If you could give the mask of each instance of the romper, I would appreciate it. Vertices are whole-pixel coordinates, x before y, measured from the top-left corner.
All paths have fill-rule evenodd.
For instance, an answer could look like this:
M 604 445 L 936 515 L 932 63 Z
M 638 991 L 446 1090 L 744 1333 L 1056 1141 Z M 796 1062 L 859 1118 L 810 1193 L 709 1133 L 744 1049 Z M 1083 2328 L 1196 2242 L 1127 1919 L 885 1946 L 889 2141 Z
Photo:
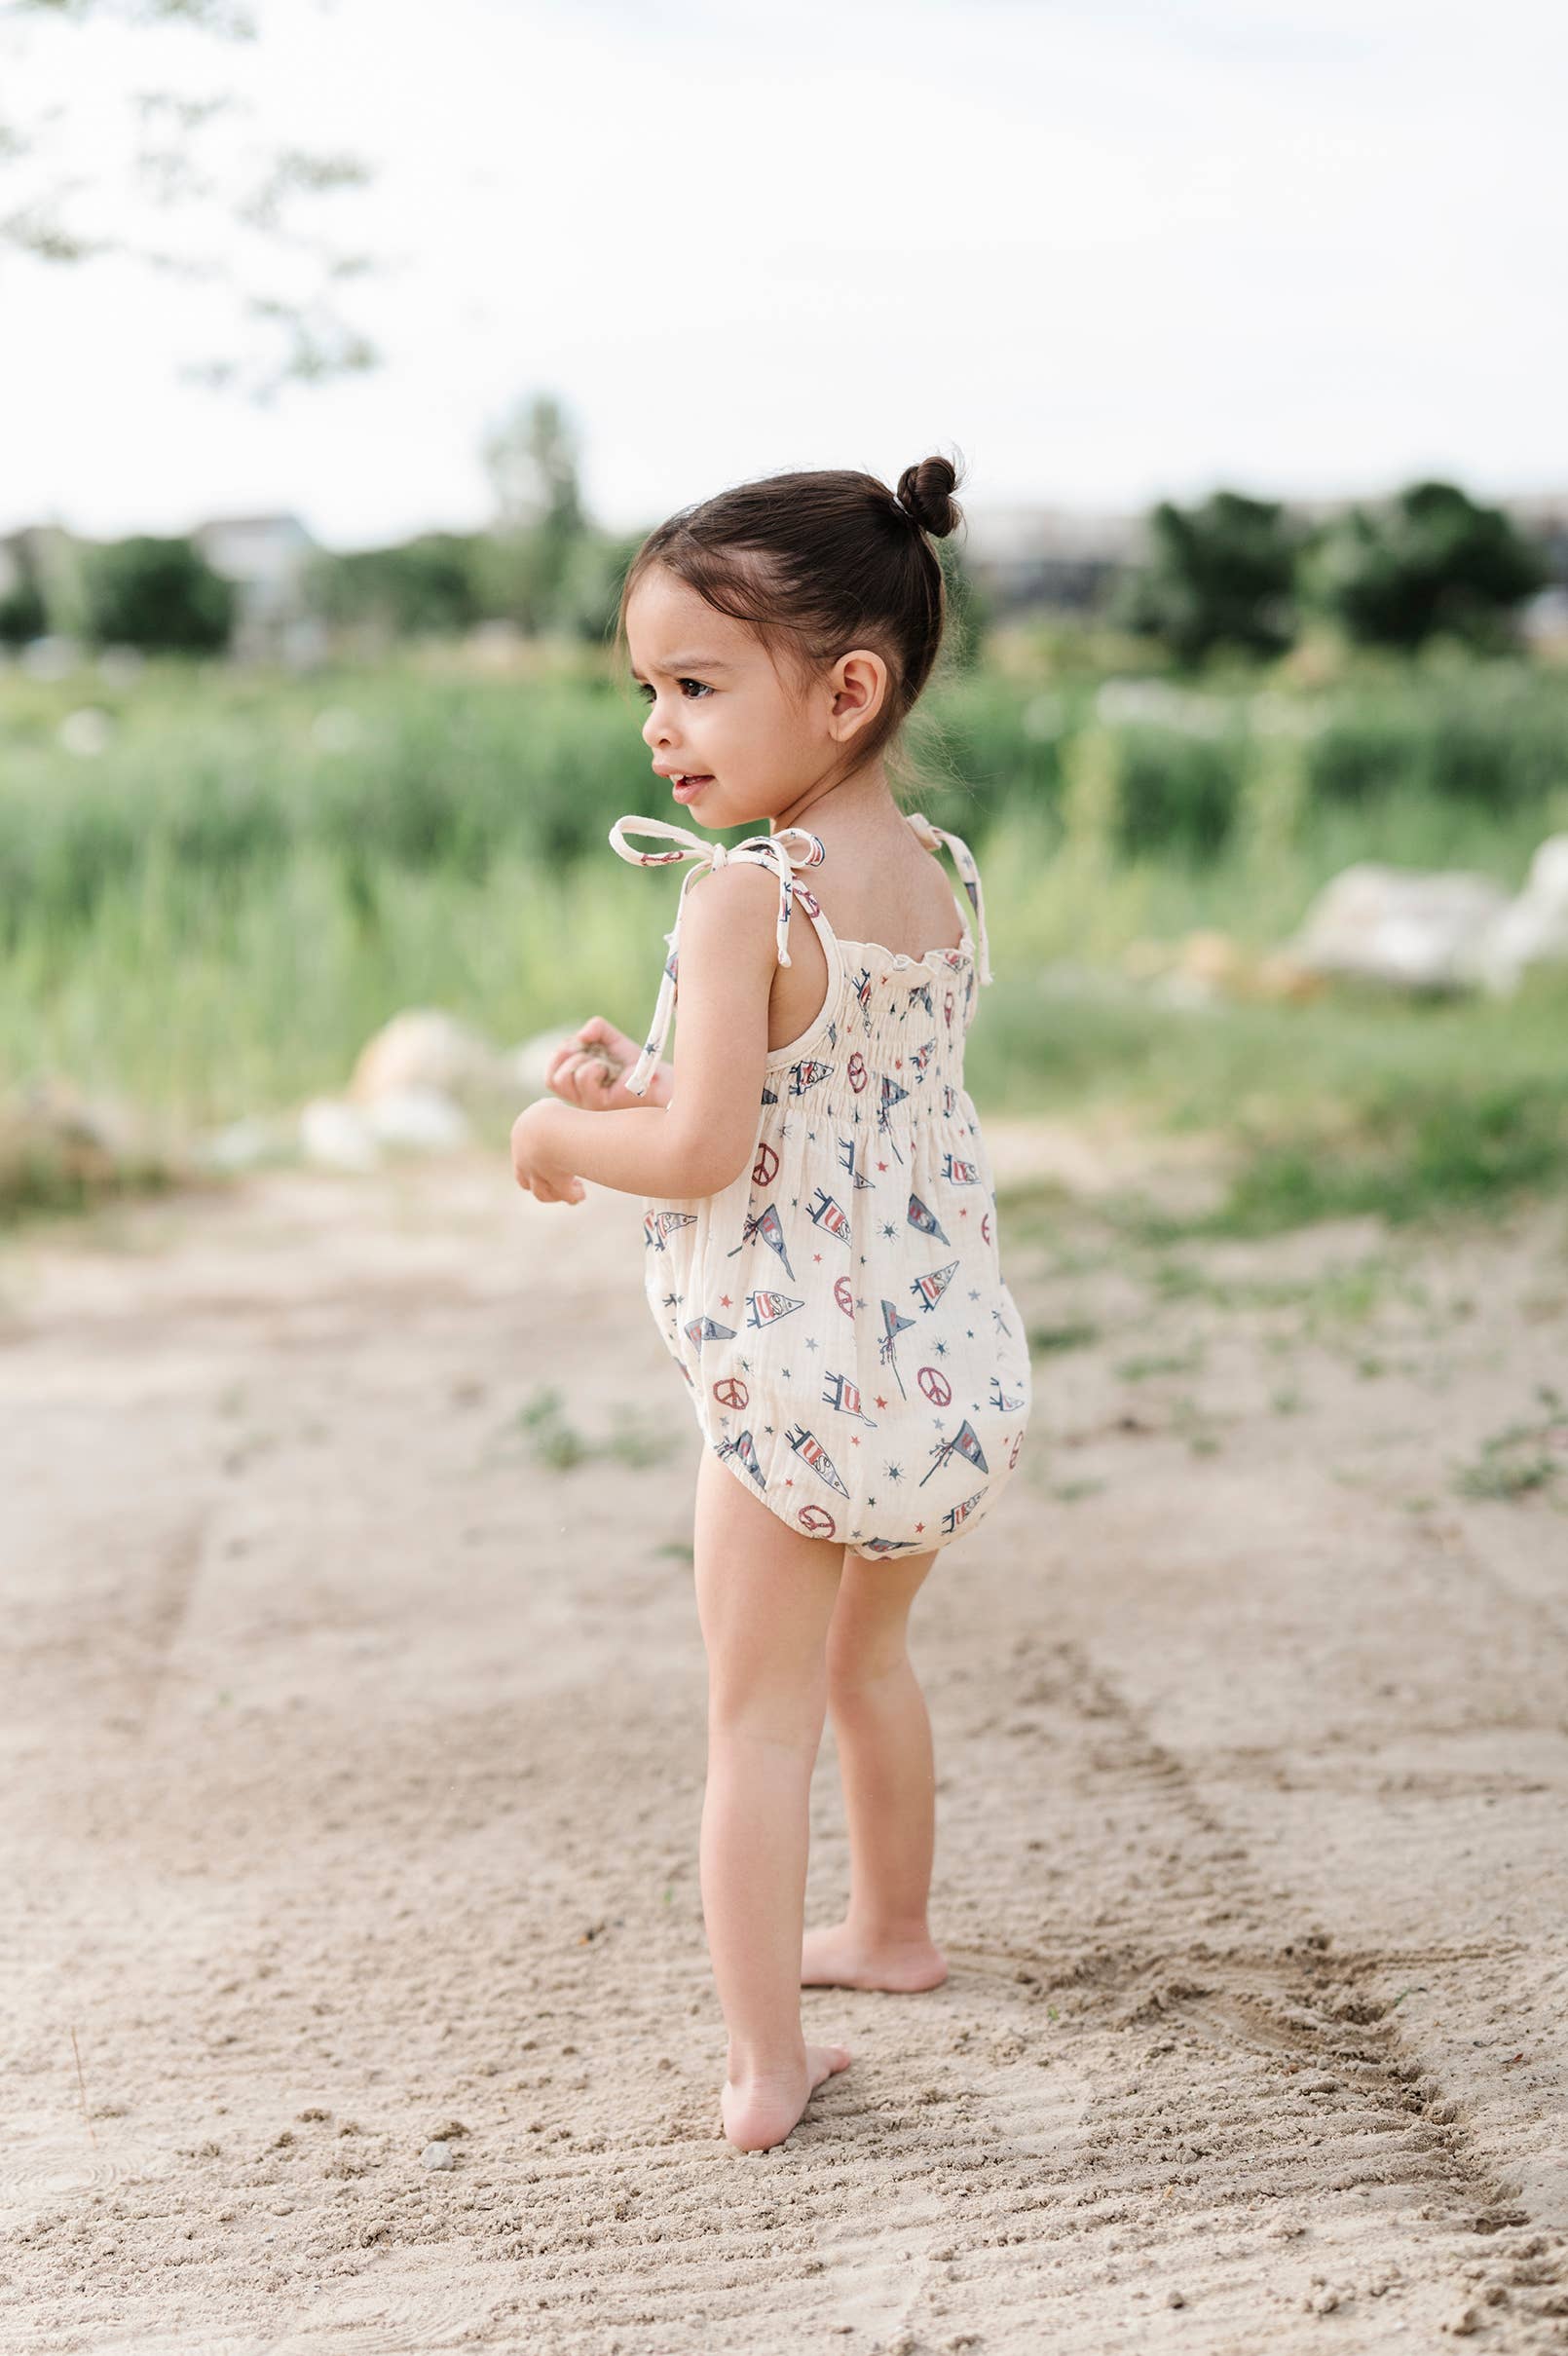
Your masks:
M 726 1189 L 705 1197 L 644 1200 L 644 1290 L 661 1335 L 685 1377 L 703 1440 L 748 1489 L 792 1527 L 872 1560 L 939 1549 L 985 1517 L 1016 1468 L 1032 1401 L 1024 1323 L 1000 1271 L 993 1174 L 963 1075 L 964 1042 L 978 997 L 975 932 L 955 892 L 964 942 L 915 957 L 837 936 L 812 891 L 790 871 L 822 863 L 827 848 L 809 830 L 792 826 L 726 846 L 663 820 L 628 814 L 609 830 L 611 846 L 633 865 L 694 862 L 681 887 L 653 1026 L 623 1084 L 642 1097 L 664 1049 L 676 994 L 681 902 L 696 874 L 743 857 L 778 873 L 777 961 L 788 965 L 787 931 L 795 898 L 815 927 L 828 962 L 824 1004 L 804 1032 L 767 1055 L 751 1163 Z M 979 870 L 962 840 L 907 812 L 926 848 L 945 841 L 964 880 L 978 928 L 979 983 L 990 982 Z M 641 851 L 627 845 L 625 831 L 669 838 L 675 847 Z

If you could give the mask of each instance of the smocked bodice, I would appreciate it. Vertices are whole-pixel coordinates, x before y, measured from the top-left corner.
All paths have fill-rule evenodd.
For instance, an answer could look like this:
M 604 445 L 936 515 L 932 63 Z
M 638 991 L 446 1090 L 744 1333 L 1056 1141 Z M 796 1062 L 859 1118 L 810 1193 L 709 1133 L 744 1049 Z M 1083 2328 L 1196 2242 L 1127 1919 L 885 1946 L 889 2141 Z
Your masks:
M 963 879 L 975 921 L 953 896 L 965 930 L 962 944 L 915 956 L 838 937 L 815 896 L 792 871 L 822 864 L 827 851 L 820 838 L 804 828 L 789 827 L 728 847 L 662 820 L 629 816 L 617 820 L 608 839 L 620 856 L 638 866 L 692 862 L 684 879 L 653 1023 L 639 1057 L 622 1078 L 630 1094 L 645 1095 L 667 1038 L 675 999 L 681 905 L 695 874 L 745 856 L 773 868 L 781 887 L 775 932 L 778 962 L 789 965 L 788 933 L 795 901 L 816 927 L 828 961 L 828 986 L 820 1012 L 806 1031 L 767 1056 L 763 1102 L 799 1098 L 863 1121 L 869 1108 L 882 1126 L 929 1103 L 952 1115 L 962 1086 L 963 1047 L 980 984 L 991 981 L 979 871 L 963 841 L 914 812 L 906 815 L 928 849 L 946 841 Z M 637 851 L 624 840 L 627 830 L 669 838 L 674 848 Z

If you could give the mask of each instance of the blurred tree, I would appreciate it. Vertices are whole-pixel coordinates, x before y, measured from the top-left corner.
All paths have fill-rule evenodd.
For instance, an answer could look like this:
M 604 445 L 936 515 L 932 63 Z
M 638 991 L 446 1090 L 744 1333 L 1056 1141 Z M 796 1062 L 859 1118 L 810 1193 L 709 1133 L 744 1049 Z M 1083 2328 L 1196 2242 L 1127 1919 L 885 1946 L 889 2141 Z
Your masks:
M 121 541 L 89 545 L 86 554 L 89 634 L 98 642 L 189 653 L 220 652 L 228 642 L 234 617 L 235 593 L 232 584 L 209 565 L 197 547 L 184 538 L 134 536 Z
M 380 266 L 369 255 L 340 251 L 299 230 L 285 214 L 299 201 L 365 185 L 373 174 L 360 159 L 283 146 L 259 156 L 237 137 L 238 119 L 255 111 L 235 93 L 113 89 L 116 51 L 91 55 L 94 28 L 136 31 L 174 26 L 240 46 L 258 40 L 256 18 L 234 0 L 4 0 L 0 7 L 0 251 L 57 268 L 114 254 L 174 278 L 225 287 L 257 345 L 244 363 L 231 355 L 191 362 L 178 370 L 180 378 L 215 389 L 235 388 L 263 405 L 287 382 L 331 380 L 376 366 L 381 355 L 334 307 L 332 289 Z M 124 224 L 147 205 L 171 213 L 177 248 L 155 247 L 124 234 Z M 85 188 L 104 227 L 90 227 L 80 217 Z M 277 290 L 280 261 L 285 264 L 293 291 Z M 61 168 L 84 163 L 92 169 L 69 176 Z M 114 160 L 122 146 L 131 149 L 128 165 Z
M 427 533 L 406 543 L 348 552 L 317 551 L 307 568 L 303 593 L 310 613 L 338 626 L 367 627 L 390 638 L 428 635 L 461 635 L 482 617 L 479 578 L 482 562 L 482 535 Z
M 1120 626 L 1161 639 L 1182 662 L 1197 663 L 1217 647 L 1237 647 L 1261 654 L 1276 654 L 1291 643 L 1296 629 L 1295 568 L 1305 535 L 1280 505 L 1220 489 L 1197 506 L 1185 508 L 1165 501 L 1148 517 L 1150 558 L 1116 599 L 1110 618 Z
M 1523 535 L 1502 508 L 1478 505 L 1459 487 L 1439 480 L 1409 485 L 1382 509 L 1355 508 L 1325 528 L 1303 569 L 1309 595 L 1358 641 L 1410 650 L 1441 631 L 1498 650 L 1512 641 L 1513 611 L 1549 578 L 1545 552 Z
M 645 534 L 612 536 L 591 528 L 576 544 L 561 584 L 557 608 L 560 623 L 579 639 L 594 645 L 609 646 L 614 633 L 622 580 Z
M 562 606 L 580 543 L 590 532 L 580 493 L 576 441 L 560 402 L 550 393 L 540 393 L 523 400 L 484 437 L 482 452 L 495 499 L 496 522 L 484 560 L 486 605 L 489 610 L 509 616 L 530 633 L 572 623 Z
M 29 565 L 18 569 L 9 588 L 0 597 L 0 643 L 19 645 L 44 634 L 48 626 L 47 610 L 41 586 Z

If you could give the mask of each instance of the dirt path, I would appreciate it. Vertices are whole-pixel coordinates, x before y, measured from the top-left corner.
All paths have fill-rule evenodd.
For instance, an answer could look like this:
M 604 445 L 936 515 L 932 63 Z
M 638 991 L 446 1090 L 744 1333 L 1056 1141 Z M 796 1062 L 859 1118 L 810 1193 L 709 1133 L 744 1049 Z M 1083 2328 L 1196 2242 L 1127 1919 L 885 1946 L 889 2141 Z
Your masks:
M 690 1587 L 690 1498 L 698 1436 L 641 1297 L 637 1207 L 598 1188 L 579 1209 L 538 1206 L 479 1159 L 373 1181 L 281 1175 L 0 1250 L 0 1444 L 4 1451 L 7 2120 L 0 2159 L 5 2349 L 308 2356 L 477 2347 L 633 2356 L 855 2351 L 1213 2351 L 1568 2346 L 1568 1435 L 1543 1385 L 1568 1387 L 1568 1217 L 1559 1204 L 1488 1235 L 1407 1248 L 1361 1221 L 1260 1245 L 1131 1249 L 1080 1189 L 1105 1164 L 1080 1136 L 989 1126 L 998 1177 L 1049 1165 L 1070 1185 L 1001 1213 L 1010 1278 L 1036 1336 L 1037 1415 L 1026 1469 L 977 1541 L 945 1556 L 915 1614 L 941 1773 L 935 1922 L 952 1976 L 919 1999 L 809 1991 L 807 2030 L 855 2053 L 784 2148 L 744 2158 L 717 2134 L 723 2034 L 706 1963 L 697 1878 L 705 1677 Z M 847 1857 L 829 1733 L 813 1795 L 812 1919 L 842 1906 Z

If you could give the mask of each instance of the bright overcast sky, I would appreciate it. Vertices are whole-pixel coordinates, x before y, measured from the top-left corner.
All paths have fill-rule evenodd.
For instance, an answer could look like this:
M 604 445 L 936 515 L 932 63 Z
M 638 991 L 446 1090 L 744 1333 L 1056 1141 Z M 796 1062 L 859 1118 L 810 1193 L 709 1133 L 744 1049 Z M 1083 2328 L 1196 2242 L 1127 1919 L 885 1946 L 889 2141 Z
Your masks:
M 386 354 L 377 373 L 318 389 L 291 385 L 269 409 L 176 382 L 179 361 L 210 355 L 223 318 L 199 292 L 123 261 L 54 268 L 7 252 L 0 262 L 0 531 L 52 517 L 86 535 L 183 531 L 209 515 L 293 508 L 327 544 L 346 547 L 488 520 L 483 430 L 527 394 L 554 393 L 577 427 L 589 509 L 615 529 L 636 529 L 732 481 L 795 466 L 862 466 L 889 479 L 931 449 L 961 449 L 974 506 L 1128 507 L 1226 483 L 1259 492 L 1360 493 L 1437 471 L 1487 492 L 1568 487 L 1562 134 L 1568 11 L 1549 0 L 791 0 L 788 8 L 740 0 L 251 0 L 263 38 L 241 48 L 183 31 L 49 26 L 0 66 L 0 115 L 57 94 L 71 59 L 96 93 L 74 155 L 96 195 L 114 97 L 163 82 L 243 90 L 268 139 L 356 152 L 378 168 L 373 189 L 320 200 L 296 217 L 399 262 L 340 298 Z

